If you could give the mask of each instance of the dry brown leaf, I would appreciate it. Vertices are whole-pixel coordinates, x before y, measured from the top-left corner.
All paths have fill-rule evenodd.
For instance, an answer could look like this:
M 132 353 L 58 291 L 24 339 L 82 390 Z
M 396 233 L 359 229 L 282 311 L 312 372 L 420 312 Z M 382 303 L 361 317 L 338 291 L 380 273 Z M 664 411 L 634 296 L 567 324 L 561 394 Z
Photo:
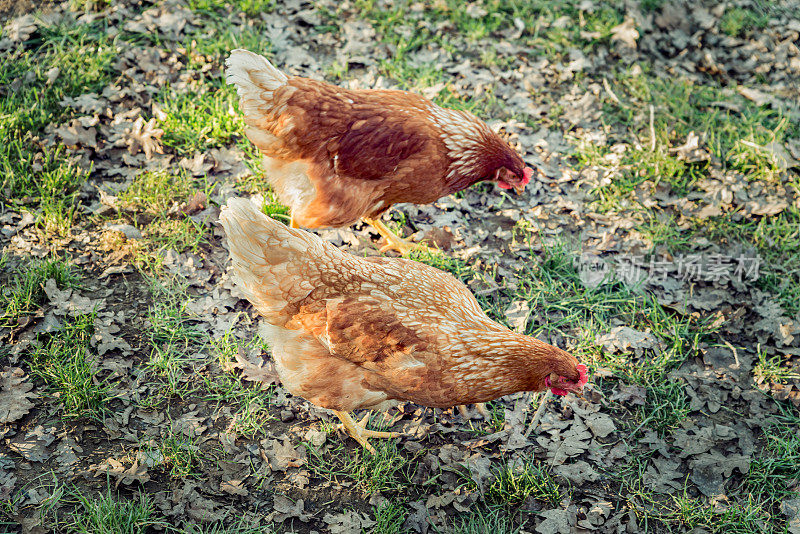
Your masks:
M 635 49 L 637 45 L 637 40 L 639 37 L 639 33 L 636 29 L 634 19 L 627 16 L 624 22 L 611 29 L 612 34 L 611 38 L 612 42 L 619 42 L 624 46 L 630 48 Z
M 135 121 L 132 129 L 127 135 L 126 142 L 130 154 L 134 155 L 141 151 L 145 154 L 146 158 L 150 159 L 154 153 L 163 154 L 163 149 L 159 140 L 165 131 L 156 127 L 156 119 L 152 118 L 146 122 L 140 115 Z
M 27 379 L 23 370 L 18 367 L 6 367 L 0 374 L 0 423 L 7 424 L 15 421 L 27 414 L 34 405 L 30 400 L 38 396 L 31 392 L 33 385 Z

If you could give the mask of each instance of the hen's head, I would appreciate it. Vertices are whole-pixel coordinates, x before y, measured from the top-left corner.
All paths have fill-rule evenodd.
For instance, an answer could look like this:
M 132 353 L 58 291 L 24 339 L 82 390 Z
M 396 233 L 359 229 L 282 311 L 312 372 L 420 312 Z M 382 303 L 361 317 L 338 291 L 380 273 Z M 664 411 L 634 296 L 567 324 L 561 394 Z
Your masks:
M 556 395 L 567 395 L 570 391 L 580 393 L 585 385 L 588 381 L 588 371 L 585 365 L 579 364 L 576 358 L 567 352 L 554 347 L 550 347 L 550 353 L 547 358 L 541 384 L 537 384 L 539 391 L 548 388 Z
M 469 112 L 441 108 L 432 104 L 429 109 L 431 119 L 441 130 L 441 135 L 451 161 L 446 180 L 451 184 L 451 191 L 457 191 L 480 181 L 492 181 L 505 190 L 513 188 L 519 193 L 533 176 L 535 167 L 526 164 L 517 152 L 486 124 Z
M 520 156 L 516 152 L 506 145 L 499 156 L 490 157 L 493 161 L 494 172 L 491 179 L 502 189 L 509 189 L 513 188 L 517 193 L 521 193 L 525 185 L 530 181 L 535 171 L 531 166 L 527 166 Z

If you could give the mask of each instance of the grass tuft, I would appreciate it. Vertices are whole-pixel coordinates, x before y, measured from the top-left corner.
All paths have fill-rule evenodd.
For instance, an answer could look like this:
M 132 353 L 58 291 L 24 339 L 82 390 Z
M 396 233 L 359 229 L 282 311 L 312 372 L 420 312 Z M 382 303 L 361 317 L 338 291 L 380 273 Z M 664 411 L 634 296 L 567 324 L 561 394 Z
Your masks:
M 154 503 L 147 498 L 146 494 L 140 492 L 138 500 L 124 500 L 113 497 L 110 490 L 105 493 L 94 494 L 84 491 L 74 492 L 80 508 L 75 512 L 72 522 L 68 524 L 68 530 L 77 534 L 144 534 L 154 527 L 164 528 L 168 526 L 163 520 L 157 519 Z
M 523 503 L 530 497 L 544 502 L 553 507 L 558 507 L 565 496 L 547 469 L 531 462 L 520 466 L 515 466 L 507 462 L 497 471 L 495 480 L 486 491 L 486 499 L 488 503 L 493 504 L 511 506 L 517 506 Z
M 59 289 L 73 288 L 78 287 L 78 278 L 69 262 L 58 258 L 43 260 L 35 260 L 17 269 L 9 283 L 5 285 L 0 293 L 0 304 L 3 310 L 3 314 L 0 318 L 0 326 L 7 327 L 13 327 L 19 318 L 34 311 L 37 307 L 43 303 L 45 298 L 44 285 L 48 279 L 53 279 Z
M 111 398 L 110 394 L 111 384 L 98 376 L 96 360 L 89 353 L 89 343 L 94 330 L 94 314 L 79 316 L 70 321 L 65 321 L 63 327 L 57 334 L 40 334 L 41 345 L 34 350 L 30 362 L 32 375 L 45 381 L 51 394 L 63 405 L 64 415 L 68 417 L 87 417 L 99 420 L 108 409 L 107 403 Z

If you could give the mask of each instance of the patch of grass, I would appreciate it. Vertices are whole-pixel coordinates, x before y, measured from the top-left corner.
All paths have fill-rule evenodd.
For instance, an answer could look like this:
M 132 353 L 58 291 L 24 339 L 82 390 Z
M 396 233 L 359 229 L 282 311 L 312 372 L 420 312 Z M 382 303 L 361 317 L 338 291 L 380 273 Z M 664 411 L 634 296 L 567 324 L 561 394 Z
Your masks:
M 519 525 L 515 526 L 512 518 L 503 509 L 496 509 L 494 510 L 478 510 L 462 516 L 455 521 L 452 532 L 455 534 L 483 534 L 487 533 L 500 534 L 518 534 L 524 525 Z
M 463 260 L 448 255 L 439 251 L 433 251 L 426 249 L 419 249 L 411 251 L 409 258 L 447 272 L 463 282 L 473 279 L 477 275 L 473 268 Z
M 116 57 L 115 46 L 102 30 L 100 23 L 77 24 L 74 20 L 58 25 L 42 25 L 25 50 L 21 48 L 0 57 L 0 138 L 4 139 L 0 147 L 0 187 L 4 203 L 13 205 L 21 201 L 29 202 L 40 208 L 39 221 L 47 231 L 64 234 L 71 225 L 77 199 L 77 191 L 88 176 L 88 170 L 79 168 L 69 157 L 63 147 L 43 148 L 33 139 L 44 132 L 45 126 L 63 124 L 75 111 L 59 103 L 65 98 L 100 90 L 110 82 L 112 74 L 111 64 Z M 52 74 L 58 75 L 51 81 Z
M 36 310 L 44 301 L 45 296 L 44 285 L 48 279 L 53 279 L 59 289 L 73 288 L 78 287 L 79 279 L 71 265 L 65 260 L 57 258 L 42 260 L 36 260 L 26 263 L 17 269 L 9 282 L 5 284 L 0 294 L 0 304 L 3 310 L 3 314 L 0 318 L 0 327 L 13 327 L 19 318 Z
M 526 300 L 530 306 L 534 320 L 528 322 L 527 334 L 536 336 L 542 334 L 563 334 L 574 338 L 577 345 L 575 350 L 584 351 L 584 357 L 595 357 L 627 379 L 638 383 L 663 377 L 665 373 L 682 363 L 703 337 L 710 332 L 705 324 L 690 316 L 677 315 L 662 307 L 652 295 L 639 292 L 619 282 L 605 284 L 593 289 L 585 287 L 581 281 L 574 262 L 575 254 L 565 243 L 543 243 L 544 253 L 542 257 L 532 256 L 525 273 L 521 273 L 515 297 Z M 640 365 L 631 366 L 629 355 L 596 354 L 595 337 L 606 332 L 619 321 L 637 330 L 650 332 L 663 341 L 665 349 L 650 356 Z
M 207 227 L 203 221 L 196 221 L 188 216 L 176 219 L 166 219 L 150 225 L 143 231 L 143 236 L 150 239 L 156 254 L 161 251 L 174 250 L 179 253 L 186 252 L 197 253 L 202 245 L 208 243 L 207 234 Z
M 291 213 L 290 208 L 280 203 L 277 197 L 271 189 L 263 189 L 264 199 L 262 206 L 262 212 L 271 217 L 282 221 L 287 224 L 291 221 Z
M 65 526 L 69 531 L 78 534 L 144 534 L 154 527 L 167 528 L 167 523 L 157 517 L 154 503 L 144 493 L 140 493 L 137 500 L 125 500 L 114 497 L 109 489 L 106 493 L 93 494 L 83 491 L 75 491 L 73 496 L 77 499 L 79 507 L 73 515 L 73 520 Z
M 138 251 L 137 258 L 140 267 L 148 269 L 155 275 L 160 271 L 163 261 L 163 252 L 170 249 L 179 253 L 187 252 L 197 253 L 202 245 L 206 244 L 208 229 L 204 221 L 198 221 L 180 211 L 180 206 L 190 201 L 195 194 L 202 193 L 208 197 L 212 186 L 203 178 L 197 179 L 180 170 L 174 173 L 168 171 L 148 172 L 136 176 L 126 190 L 119 195 L 120 201 L 128 208 L 137 212 L 135 224 L 142 232 L 144 238 Z
M 200 358 L 200 353 L 206 341 L 206 335 L 196 327 L 187 309 L 187 297 L 183 288 L 179 286 L 166 286 L 156 280 L 151 280 L 151 289 L 154 304 L 149 310 L 146 336 L 151 347 L 150 358 L 146 366 L 164 381 L 164 394 L 182 398 L 195 390 L 189 376 Z
M 796 409 L 779 405 L 781 414 L 770 421 L 769 425 L 764 429 L 765 451 L 754 457 L 744 483 L 744 490 L 766 504 L 775 507 L 783 500 L 800 497 L 798 486 L 800 482 L 800 434 L 796 431 L 800 424 L 800 414 Z
M 775 518 L 762 505 L 749 496 L 739 502 L 735 502 L 717 511 L 703 499 L 690 496 L 686 492 L 671 496 L 671 502 L 661 506 L 657 510 L 646 512 L 644 517 L 650 521 L 654 520 L 662 523 L 687 530 L 698 528 L 711 529 L 712 533 L 727 534 L 777 534 L 786 531 L 779 527 Z
M 800 379 L 800 373 L 794 370 L 790 367 L 786 367 L 782 364 L 788 363 L 788 356 L 777 354 L 771 357 L 758 346 L 757 352 L 758 359 L 754 367 L 753 372 L 756 384 L 762 384 L 777 383 L 782 384 L 789 380 Z
M 350 479 L 358 489 L 368 493 L 394 491 L 406 488 L 411 483 L 410 479 L 413 474 L 413 460 L 399 454 L 395 440 L 391 439 L 376 438 L 369 441 L 376 451 L 373 455 L 359 446 L 352 450 L 348 450 L 343 443 L 320 451 L 307 444 L 309 452 L 309 467 L 318 477 L 334 481 Z M 379 426 L 374 430 L 386 430 Z
M 168 472 L 169 476 L 177 479 L 190 477 L 196 475 L 195 469 L 201 461 L 202 455 L 198 446 L 192 438 L 179 431 L 173 429 L 169 434 L 147 445 L 143 449 L 144 454 L 151 459 L 157 465 Z
M 123 202 L 138 210 L 142 210 L 162 218 L 166 218 L 171 210 L 178 204 L 189 200 L 196 191 L 208 193 L 208 183 L 202 179 L 196 179 L 186 172 L 180 170 L 174 173 L 167 171 L 154 171 L 142 173 L 136 176 L 126 190 L 119 195 L 119 199 Z
M 216 524 L 204 526 L 200 525 L 194 525 L 190 524 L 185 526 L 181 529 L 180 534 L 276 534 L 280 532 L 277 527 L 271 525 L 261 526 L 253 526 L 242 519 L 240 519 L 228 526 L 221 524 Z M 179 531 L 173 531 L 177 534 Z
M 399 534 L 402 530 L 403 524 L 407 515 L 407 507 L 401 503 L 387 500 L 382 504 L 374 508 L 374 516 L 375 524 L 372 528 L 371 532 L 375 534 Z
M 276 0 L 191 0 L 187 3 L 191 9 L 196 11 L 205 12 L 213 11 L 216 12 L 228 12 L 232 9 L 238 10 L 250 17 L 257 17 L 262 14 L 270 13 L 276 6 Z
M 765 28 L 769 22 L 769 18 L 768 14 L 761 10 L 748 9 L 736 7 L 726 9 L 719 23 L 719 27 L 722 32 L 734 37 L 744 37 L 745 35 L 753 33 L 754 30 L 759 30 Z
M 264 345 L 258 336 L 248 343 L 237 340 L 230 332 L 219 339 L 211 340 L 213 351 L 217 354 L 222 372 L 203 374 L 204 387 L 208 392 L 206 397 L 209 401 L 230 403 L 234 413 L 228 431 L 251 438 L 264 433 L 268 422 L 275 419 L 269 412 L 268 408 L 273 396 L 273 386 L 264 388 L 257 384 L 245 385 L 241 379 L 236 376 L 232 365 L 235 361 L 235 356 L 239 351 L 255 345 Z
M 98 376 L 96 361 L 89 353 L 89 342 L 94 332 L 94 314 L 77 316 L 72 320 L 65 320 L 62 329 L 54 334 L 45 334 L 40 336 L 41 345 L 34 349 L 30 362 L 32 374 L 45 381 L 51 394 L 63 405 L 64 415 L 68 417 L 86 417 L 99 419 L 108 408 L 107 403 L 110 399 L 111 384 Z
M 11 137 L 7 145 L 0 147 L 0 190 L 6 191 L 5 200 L 8 204 L 30 203 L 41 208 L 36 217 L 37 224 L 49 234 L 66 235 L 74 221 L 80 188 L 89 176 L 89 170 L 82 168 L 72 161 L 64 147 L 58 146 L 50 150 L 40 152 Z
M 480 435 L 488 435 L 502 430 L 505 424 L 505 410 L 502 405 L 494 402 L 485 403 L 490 416 L 490 420 L 468 421 L 468 426 L 467 431 L 474 432 Z
M 531 496 L 546 503 L 551 507 L 557 507 L 565 496 L 547 469 L 533 462 L 516 466 L 507 462 L 497 471 L 495 480 L 486 491 L 486 499 L 488 503 L 509 506 L 518 506 Z
M 160 123 L 165 132 L 162 138 L 163 145 L 172 148 L 177 154 L 188 155 L 200 151 L 227 146 L 235 136 L 242 135 L 244 123 L 234 104 L 238 101 L 234 88 L 223 85 L 215 84 L 208 87 L 202 87 L 195 91 L 175 90 L 166 85 L 155 98 L 164 116 Z
M 40 500 L 36 507 L 36 514 L 43 525 L 50 526 L 57 521 L 57 510 L 63 503 L 67 490 L 66 486 L 51 471 L 41 473 L 25 483 L 17 485 L 16 489 L 0 500 L 0 525 L 9 527 L 5 532 L 18 532 L 19 518 L 28 503 L 30 494 L 36 494 Z M 0 463 L 3 469 L 8 471 L 14 469 L 14 461 L 10 456 L 3 454 L 0 457 Z M 9 523 L 1 520 L 6 518 L 10 519 Z
M 646 384 L 647 389 L 645 404 L 637 409 L 637 418 L 642 422 L 642 426 L 646 426 L 662 434 L 666 433 L 679 425 L 688 415 L 690 411 L 689 401 L 684 391 L 684 383 L 665 380 L 659 380 Z
M 659 77 L 645 71 L 636 74 L 624 73 L 617 76 L 613 90 L 622 102 L 618 103 L 611 98 L 605 99 L 602 119 L 610 133 L 608 143 L 602 145 L 580 140 L 574 155 L 579 168 L 591 166 L 608 175 L 593 191 L 597 208 L 607 210 L 635 207 L 638 203 L 631 193 L 647 181 L 650 187 L 643 192 L 648 195 L 660 183 L 668 183 L 673 194 L 684 196 L 696 189 L 695 184 L 707 175 L 707 162 L 689 163 L 680 159 L 674 149 L 684 144 L 691 131 L 702 138 L 700 146 L 722 161 L 726 167 L 744 174 L 748 180 L 778 181 L 783 172 L 767 147 L 773 142 L 781 144 L 788 138 L 800 135 L 800 127 L 787 119 L 781 112 L 756 104 L 733 92 L 707 84 L 697 85 L 687 80 Z M 655 134 L 655 149 L 651 150 L 652 135 L 650 129 L 649 108 L 652 104 L 654 110 L 653 130 Z

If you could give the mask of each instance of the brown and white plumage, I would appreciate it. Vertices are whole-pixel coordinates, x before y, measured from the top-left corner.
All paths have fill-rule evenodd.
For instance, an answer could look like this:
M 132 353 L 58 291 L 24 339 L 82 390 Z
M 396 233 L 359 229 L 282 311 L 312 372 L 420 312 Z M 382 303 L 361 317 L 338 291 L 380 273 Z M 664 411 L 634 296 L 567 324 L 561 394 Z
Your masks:
M 482 121 L 470 113 L 442 108 L 421 96 L 403 91 L 373 90 L 349 90 L 328 83 L 295 76 L 286 76 L 263 57 L 245 50 L 234 50 L 227 61 L 227 81 L 236 86 L 247 128 L 246 134 L 264 155 L 267 175 L 280 200 L 291 208 L 293 219 L 304 227 L 346 226 L 363 217 L 374 218 L 398 202 L 427 203 L 483 180 L 494 180 L 502 187 L 522 187 L 534 173 L 511 148 Z
M 361 258 L 343 252 L 313 234 L 285 226 L 264 215 L 251 201 L 232 198 L 219 216 L 227 237 L 235 280 L 252 304 L 271 326 L 267 334 L 279 376 L 287 390 L 319 406 L 341 412 L 365 408 L 384 409 L 399 401 L 411 401 L 425 406 L 442 407 L 487 401 L 518 391 L 537 391 L 549 386 L 580 389 L 582 376 L 575 358 L 568 353 L 536 339 L 516 333 L 488 318 L 465 285 L 443 271 L 406 259 L 377 257 Z

